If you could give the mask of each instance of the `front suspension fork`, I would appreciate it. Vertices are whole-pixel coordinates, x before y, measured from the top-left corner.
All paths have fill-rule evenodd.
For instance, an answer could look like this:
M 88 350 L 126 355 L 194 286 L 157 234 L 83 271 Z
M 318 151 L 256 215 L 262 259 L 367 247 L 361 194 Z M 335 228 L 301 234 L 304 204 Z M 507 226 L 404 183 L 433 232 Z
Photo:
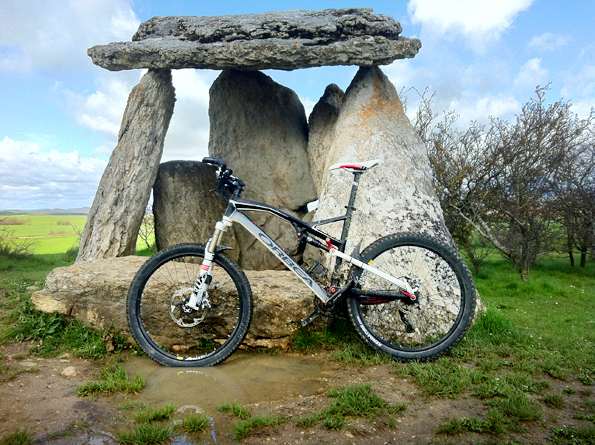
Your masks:
M 208 299 L 207 290 L 212 280 L 212 273 L 214 265 L 214 260 L 216 253 L 216 247 L 220 242 L 224 233 L 231 224 L 231 222 L 228 218 L 224 217 L 222 221 L 218 221 L 212 236 L 206 243 L 204 257 L 199 274 L 195 282 L 192 293 L 186 305 L 192 309 L 197 310 L 210 306 Z

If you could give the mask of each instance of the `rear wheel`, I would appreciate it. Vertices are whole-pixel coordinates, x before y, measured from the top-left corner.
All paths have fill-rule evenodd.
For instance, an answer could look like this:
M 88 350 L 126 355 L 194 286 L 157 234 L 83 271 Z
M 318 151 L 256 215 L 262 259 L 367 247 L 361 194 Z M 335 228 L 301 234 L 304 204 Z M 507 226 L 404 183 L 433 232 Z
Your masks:
M 180 244 L 162 250 L 148 260 L 140 269 L 132 282 L 127 301 L 127 313 L 130 328 L 135 340 L 148 356 L 160 364 L 168 366 L 208 366 L 217 364 L 229 357 L 244 339 L 250 324 L 252 312 L 252 295 L 248 281 L 244 273 L 233 259 L 221 252 L 215 255 L 212 281 L 207 292 L 210 305 L 198 310 L 189 309 L 185 304 L 192 293 L 195 281 L 199 275 L 205 251 L 202 244 Z
M 460 341 L 470 326 L 475 306 L 475 290 L 470 272 L 454 248 L 428 235 L 412 233 L 390 235 L 376 241 L 362 253 L 362 261 L 396 278 L 409 283 L 411 287 L 418 290 L 416 301 L 404 299 L 369 298 L 354 294 L 349 297 L 348 307 L 351 318 L 358 333 L 371 346 L 400 360 L 426 360 L 445 353 Z M 395 285 L 368 271 L 355 268 L 356 289 L 386 292 L 396 294 L 400 291 Z

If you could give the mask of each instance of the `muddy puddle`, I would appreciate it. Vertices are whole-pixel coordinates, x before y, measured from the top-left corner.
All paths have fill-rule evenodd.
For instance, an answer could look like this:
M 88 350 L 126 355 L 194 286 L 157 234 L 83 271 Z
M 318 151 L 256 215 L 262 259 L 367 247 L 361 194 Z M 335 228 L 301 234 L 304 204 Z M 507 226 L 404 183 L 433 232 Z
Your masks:
M 216 410 L 220 406 L 227 403 L 256 404 L 279 400 L 289 397 L 301 396 L 306 397 L 323 392 L 327 385 L 324 362 L 318 358 L 305 356 L 254 354 L 239 351 L 233 354 L 231 358 L 219 365 L 207 368 L 170 368 L 159 365 L 146 357 L 133 357 L 122 364 L 132 379 L 136 373 L 142 375 L 146 380 L 146 386 L 140 393 L 128 400 L 147 404 L 155 410 L 173 402 L 177 409 L 173 424 L 179 423 L 187 413 L 206 414 L 212 419 L 206 431 L 198 437 L 179 435 L 172 438 L 172 444 L 180 445 L 191 444 L 229 444 L 234 443 L 232 430 L 234 419 L 229 415 Z M 84 437 L 78 436 L 79 443 L 98 445 L 117 443 L 115 433 L 121 426 L 103 428 L 87 432 Z
M 246 404 L 278 400 L 288 396 L 307 396 L 316 394 L 325 389 L 325 380 L 322 375 L 323 365 L 318 359 L 301 356 L 256 354 L 236 352 L 230 359 L 214 367 L 202 368 L 172 368 L 164 367 L 144 357 L 134 357 L 123 364 L 131 377 L 138 373 L 146 379 L 147 385 L 134 400 L 144 402 L 155 408 L 172 402 L 178 407 L 195 406 L 208 413 L 212 413 L 220 405 L 234 402 Z

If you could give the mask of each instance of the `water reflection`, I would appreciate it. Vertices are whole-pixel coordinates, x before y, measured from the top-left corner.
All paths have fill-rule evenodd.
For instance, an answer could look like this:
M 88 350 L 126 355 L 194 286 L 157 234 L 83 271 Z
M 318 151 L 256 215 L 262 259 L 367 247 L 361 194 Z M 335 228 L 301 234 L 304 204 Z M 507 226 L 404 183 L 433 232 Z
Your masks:
M 317 359 L 302 356 L 255 354 L 236 352 L 230 359 L 214 367 L 204 368 L 170 368 L 161 366 L 144 357 L 133 357 L 123 365 L 131 376 L 139 372 L 146 380 L 147 384 L 138 397 L 138 402 L 145 402 L 154 407 L 173 402 L 178 407 L 194 407 L 207 413 L 211 413 L 221 404 L 234 402 L 245 404 L 276 400 L 289 396 L 302 395 L 306 396 L 315 394 L 324 389 L 324 382 L 321 376 L 322 367 Z

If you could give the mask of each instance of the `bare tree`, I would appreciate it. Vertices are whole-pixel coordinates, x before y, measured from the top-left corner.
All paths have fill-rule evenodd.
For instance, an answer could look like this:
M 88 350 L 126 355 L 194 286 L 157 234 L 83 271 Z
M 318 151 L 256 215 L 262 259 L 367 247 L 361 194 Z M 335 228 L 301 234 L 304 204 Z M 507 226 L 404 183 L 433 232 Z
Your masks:
M 574 248 L 580 252 L 580 267 L 585 267 L 588 253 L 595 248 L 595 128 L 593 128 L 592 113 L 588 121 L 590 128 L 586 132 L 582 143 L 574 147 L 567 157 L 563 167 L 559 172 L 554 183 L 556 194 L 556 198 L 563 223 L 566 229 L 566 248 L 571 264 L 574 268 Z
M 555 235 L 556 205 L 553 185 L 567 158 L 582 142 L 589 120 L 579 120 L 570 108 L 571 104 L 562 100 L 549 105 L 544 101 L 549 86 L 536 88 L 536 98 L 530 100 L 522 108 L 514 123 L 492 118 L 488 127 L 474 122 L 465 130 L 458 130 L 455 125 L 457 118 L 453 113 L 447 113 L 437 125 L 430 124 L 435 117 L 423 95 L 421 107 L 428 108 L 417 113 L 416 128 L 428 147 L 433 170 L 435 187 L 445 213 L 450 230 L 464 249 L 475 232 L 487 240 L 506 257 L 511 260 L 523 280 L 529 279 L 530 268 L 541 253 L 551 250 Z
M 15 230 L 11 229 L 7 223 L 12 222 L 5 218 L 0 218 L 0 256 L 8 257 L 11 258 L 32 255 L 39 244 L 39 241 L 31 238 L 20 238 L 15 235 Z
M 475 195 L 480 191 L 475 184 L 486 182 L 486 175 L 490 174 L 488 167 L 491 158 L 487 157 L 485 149 L 486 135 L 484 127 L 475 122 L 465 131 L 457 129 L 457 115 L 453 112 L 444 113 L 442 119 L 436 122 L 437 114 L 432 111 L 431 102 L 434 97 L 426 88 L 422 94 L 415 90 L 421 100 L 412 124 L 427 147 L 432 171 L 433 184 L 443 210 L 446 224 L 457 245 L 465 251 L 473 266 L 475 275 L 480 272 L 480 266 L 491 250 L 491 246 L 475 229 L 464 215 L 470 202 L 477 202 L 484 198 Z
M 139 236 L 143 242 L 144 242 L 148 249 L 151 248 L 151 239 L 153 238 L 154 230 L 154 216 L 151 207 L 147 207 L 139 231 Z

